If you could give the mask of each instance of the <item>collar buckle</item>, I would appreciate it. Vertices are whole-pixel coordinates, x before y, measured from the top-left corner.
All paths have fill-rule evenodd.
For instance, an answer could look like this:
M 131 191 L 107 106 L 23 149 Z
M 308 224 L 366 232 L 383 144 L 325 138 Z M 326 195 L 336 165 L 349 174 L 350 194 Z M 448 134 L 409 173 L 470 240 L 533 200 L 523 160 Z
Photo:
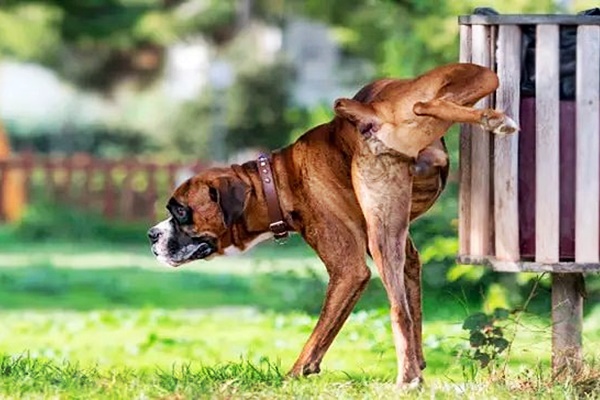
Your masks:
M 289 233 L 287 228 L 287 224 L 282 220 L 271 223 L 269 226 L 269 228 L 273 234 L 274 241 L 279 244 L 285 244 L 289 237 Z

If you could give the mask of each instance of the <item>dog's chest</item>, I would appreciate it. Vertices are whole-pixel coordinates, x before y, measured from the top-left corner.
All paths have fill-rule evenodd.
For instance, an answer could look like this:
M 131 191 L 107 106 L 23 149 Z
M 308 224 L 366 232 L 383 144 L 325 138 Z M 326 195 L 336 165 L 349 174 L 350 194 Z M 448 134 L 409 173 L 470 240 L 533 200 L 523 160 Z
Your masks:
M 244 248 L 242 249 L 232 244 L 227 247 L 223 249 L 223 254 L 227 256 L 233 256 L 238 255 L 252 248 L 260 243 L 269 240 L 274 236 L 271 232 L 266 232 L 259 235 L 247 243 L 246 243 Z

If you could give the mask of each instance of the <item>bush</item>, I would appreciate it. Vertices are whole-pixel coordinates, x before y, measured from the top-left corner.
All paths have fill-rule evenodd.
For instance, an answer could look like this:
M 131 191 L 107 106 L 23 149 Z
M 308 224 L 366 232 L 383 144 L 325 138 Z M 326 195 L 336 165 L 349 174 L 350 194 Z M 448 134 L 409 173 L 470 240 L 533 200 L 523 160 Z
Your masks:
M 142 243 L 146 241 L 147 224 L 137 223 L 128 223 L 121 221 L 108 221 L 96 213 L 72 209 L 66 206 L 56 205 L 46 201 L 42 201 L 29 205 L 22 218 L 18 223 L 8 227 L 1 236 L 10 236 L 14 240 L 42 242 L 47 241 L 90 242 Z
M 104 125 L 77 125 L 70 127 L 67 132 L 53 126 L 29 128 L 10 123 L 8 130 L 11 134 L 11 144 L 16 152 L 30 150 L 41 153 L 50 153 L 54 152 L 63 153 L 83 152 L 102 157 L 122 157 L 141 154 L 155 150 L 157 146 L 153 139 L 143 132 L 129 128 Z

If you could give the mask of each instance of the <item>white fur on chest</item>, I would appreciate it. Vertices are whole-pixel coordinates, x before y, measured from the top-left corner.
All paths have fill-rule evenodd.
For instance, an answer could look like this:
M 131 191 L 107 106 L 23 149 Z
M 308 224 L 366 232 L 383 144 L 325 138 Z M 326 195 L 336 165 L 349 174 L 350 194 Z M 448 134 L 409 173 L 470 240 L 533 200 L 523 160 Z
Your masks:
M 273 237 L 273 232 L 266 232 L 259 235 L 251 241 L 247 243 L 245 248 L 243 250 L 233 245 L 228 246 L 224 250 L 224 255 L 231 256 L 238 255 L 250 249 L 260 243 L 269 239 Z

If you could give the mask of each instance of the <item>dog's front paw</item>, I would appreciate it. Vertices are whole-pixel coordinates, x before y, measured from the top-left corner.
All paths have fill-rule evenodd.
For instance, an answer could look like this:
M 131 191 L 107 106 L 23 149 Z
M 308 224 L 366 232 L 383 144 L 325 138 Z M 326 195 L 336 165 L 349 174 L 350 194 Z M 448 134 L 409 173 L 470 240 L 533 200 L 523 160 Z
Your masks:
M 320 368 L 320 364 L 316 362 L 311 363 L 303 364 L 297 364 L 287 373 L 288 377 L 295 378 L 306 376 L 313 374 L 317 374 L 321 371 Z

